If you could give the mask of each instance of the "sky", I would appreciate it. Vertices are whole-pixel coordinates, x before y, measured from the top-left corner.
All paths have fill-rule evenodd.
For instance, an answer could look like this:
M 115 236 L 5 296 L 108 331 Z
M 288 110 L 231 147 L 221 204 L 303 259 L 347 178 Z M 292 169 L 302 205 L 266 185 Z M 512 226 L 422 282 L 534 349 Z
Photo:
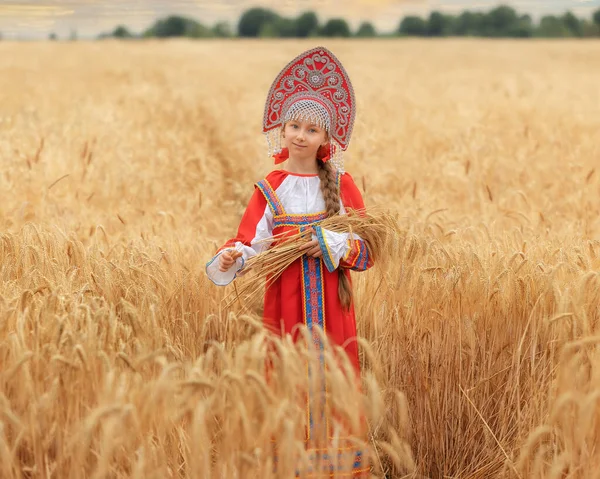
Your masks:
M 306 10 L 314 10 L 322 21 L 334 17 L 344 17 L 354 29 L 363 20 L 371 21 L 379 31 L 385 32 L 396 29 L 402 17 L 409 14 L 426 15 L 433 10 L 455 13 L 467 10 L 488 10 L 501 3 L 496 0 L 478 0 L 469 2 L 464 0 L 0 0 L 0 34 L 7 39 L 43 39 L 53 32 L 61 38 L 67 38 L 72 31 L 76 31 L 79 38 L 92 38 L 103 32 L 110 32 L 120 23 L 137 33 L 143 31 L 157 19 L 172 14 L 187 15 L 209 26 L 219 21 L 228 21 L 234 28 L 243 11 L 254 6 L 264 6 L 273 9 L 286 16 L 295 16 Z M 592 12 L 600 7 L 600 0 L 504 0 L 504 4 L 512 5 L 518 12 L 530 14 L 536 19 L 546 14 L 561 14 L 568 10 L 581 17 L 589 18 Z

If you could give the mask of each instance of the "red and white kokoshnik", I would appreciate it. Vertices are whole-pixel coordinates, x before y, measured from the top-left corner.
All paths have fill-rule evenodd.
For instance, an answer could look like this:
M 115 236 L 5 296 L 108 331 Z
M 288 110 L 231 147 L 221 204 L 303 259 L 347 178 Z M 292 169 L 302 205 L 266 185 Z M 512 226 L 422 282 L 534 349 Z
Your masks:
M 356 113 L 353 87 L 344 68 L 334 54 L 324 47 L 317 47 L 303 53 L 290 62 L 279 74 L 274 81 L 268 93 L 263 120 L 263 131 L 266 135 L 269 148 L 269 156 L 281 150 L 281 130 L 285 123 L 293 119 L 303 121 L 313 121 L 329 133 L 330 139 L 331 158 L 337 169 L 343 172 L 343 164 L 342 151 L 346 150 L 350 141 Z

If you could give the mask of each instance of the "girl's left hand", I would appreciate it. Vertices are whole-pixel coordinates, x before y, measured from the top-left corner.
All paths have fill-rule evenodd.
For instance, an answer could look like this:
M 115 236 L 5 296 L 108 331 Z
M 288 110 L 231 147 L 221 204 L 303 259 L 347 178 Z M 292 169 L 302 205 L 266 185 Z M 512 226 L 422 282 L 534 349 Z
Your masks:
M 299 250 L 306 254 L 315 258 L 321 257 L 323 253 L 322 252 L 320 245 L 317 239 L 314 239 L 300 246 Z M 315 230 L 310 230 L 313 231 Z

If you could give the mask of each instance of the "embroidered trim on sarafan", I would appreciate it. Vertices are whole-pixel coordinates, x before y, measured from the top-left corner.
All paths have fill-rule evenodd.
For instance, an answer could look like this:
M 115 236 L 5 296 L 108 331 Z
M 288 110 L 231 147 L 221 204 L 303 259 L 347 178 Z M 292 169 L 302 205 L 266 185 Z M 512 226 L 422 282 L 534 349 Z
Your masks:
M 314 334 L 315 328 L 321 328 L 325 333 L 326 329 L 324 295 L 323 272 L 323 266 L 320 258 L 314 258 L 303 254 L 301 271 L 302 277 L 302 292 L 304 323 L 313 338 L 315 346 L 320 349 L 320 375 L 323 380 L 322 391 L 316 393 L 324 397 L 326 392 L 323 350 L 323 346 L 318 336 Z M 307 436 L 310 440 L 314 423 L 313 411 L 311 405 L 314 401 L 315 392 L 309 389 L 309 396 L 307 404 L 308 426 Z M 311 372 L 309 363 L 308 368 L 308 374 L 310 378 Z M 325 407 L 320 407 L 324 413 Z
M 274 218 L 276 216 L 284 215 L 285 211 L 278 197 L 269 182 L 265 178 L 256 184 L 265 197 L 273 214 Z
M 322 213 L 310 214 L 303 215 L 301 214 L 288 214 L 278 215 L 274 217 L 274 223 L 273 228 L 286 226 L 291 227 L 306 226 L 310 226 L 318 223 L 324 220 L 327 216 L 327 212 L 320 212 Z
M 311 332 L 315 325 L 325 329 L 324 293 L 323 288 L 323 277 L 321 259 L 303 255 L 302 260 L 303 292 L 305 323 Z

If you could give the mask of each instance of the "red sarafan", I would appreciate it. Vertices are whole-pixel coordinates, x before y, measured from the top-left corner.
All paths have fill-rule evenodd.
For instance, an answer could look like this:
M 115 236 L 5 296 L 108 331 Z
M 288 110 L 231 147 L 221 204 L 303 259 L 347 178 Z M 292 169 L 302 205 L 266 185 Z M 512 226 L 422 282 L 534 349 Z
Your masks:
M 298 475 L 304 477 L 320 477 L 331 474 L 337 477 L 358 477 L 369 474 L 369 464 L 363 451 L 353 445 L 352 437 L 366 436 L 365 417 L 358 411 L 360 431 L 354 430 L 336 414 L 334 405 L 327 404 L 328 383 L 326 371 L 324 348 L 325 343 L 338 346 L 353 366 L 354 375 L 350 384 L 359 384 L 360 370 L 356 337 L 357 332 L 350 271 L 365 271 L 373 265 L 366 243 L 358 234 L 334 232 L 319 225 L 322 221 L 333 216 L 364 210 L 363 198 L 351 175 L 344 171 L 343 153 L 349 145 L 356 113 L 354 92 L 349 77 L 339 60 L 327 48 L 317 47 L 303 53 L 286 65 L 276 77 L 268 93 L 263 117 L 263 133 L 267 136 L 268 154 L 283 169 L 274 170 L 254 185 L 254 191 L 239 224 L 237 234 L 223 244 L 206 266 L 207 275 L 216 285 L 227 286 L 242 272 L 247 261 L 272 247 L 287 234 L 308 232 L 310 238 L 301 257 L 291 263 L 265 290 L 263 320 L 268 330 L 277 337 L 289 335 L 298 341 L 298 326 L 304 326 L 312 335 L 318 359 L 316 367 L 307 367 L 307 375 L 320 378 L 317 387 L 309 387 L 305 395 L 307 416 L 304 434 L 309 461 L 298 465 Z M 342 427 L 344 433 L 335 435 L 332 427 L 334 423 Z

